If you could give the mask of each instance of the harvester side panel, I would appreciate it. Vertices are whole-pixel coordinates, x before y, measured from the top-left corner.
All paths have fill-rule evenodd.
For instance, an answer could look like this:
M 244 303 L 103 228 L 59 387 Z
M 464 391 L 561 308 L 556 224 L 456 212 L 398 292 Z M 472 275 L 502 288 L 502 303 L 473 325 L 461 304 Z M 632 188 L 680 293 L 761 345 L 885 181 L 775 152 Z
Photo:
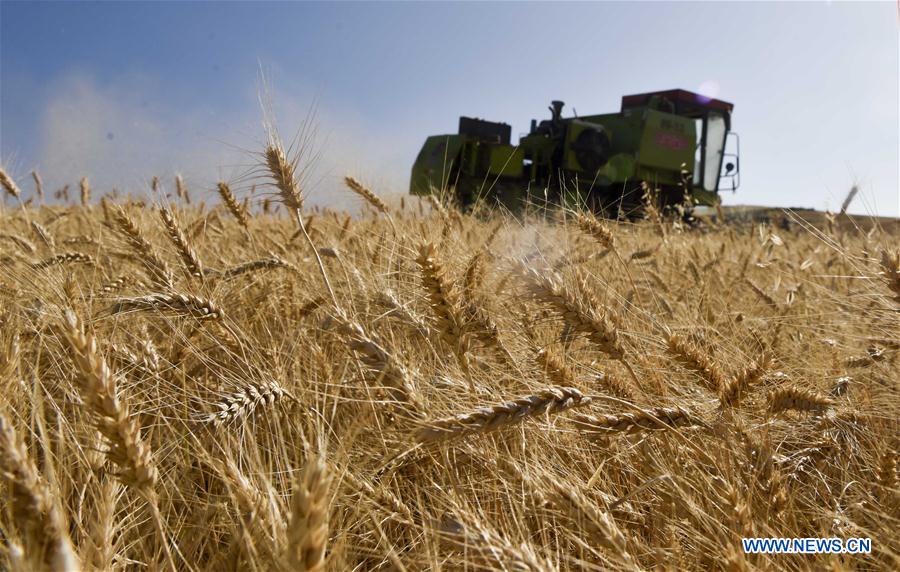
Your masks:
M 447 188 L 455 182 L 451 179 L 454 169 L 459 163 L 459 156 L 467 138 L 461 135 L 439 135 L 428 137 L 419 153 L 412 169 L 410 191 L 414 195 L 429 195 L 434 188 L 442 189 Z
M 643 127 L 638 155 L 639 166 L 671 174 L 680 173 L 682 166 L 693 167 L 696 144 L 696 133 L 694 120 L 649 109 L 644 111 Z M 671 175 L 673 180 L 660 180 L 659 183 L 678 184 L 678 180 Z

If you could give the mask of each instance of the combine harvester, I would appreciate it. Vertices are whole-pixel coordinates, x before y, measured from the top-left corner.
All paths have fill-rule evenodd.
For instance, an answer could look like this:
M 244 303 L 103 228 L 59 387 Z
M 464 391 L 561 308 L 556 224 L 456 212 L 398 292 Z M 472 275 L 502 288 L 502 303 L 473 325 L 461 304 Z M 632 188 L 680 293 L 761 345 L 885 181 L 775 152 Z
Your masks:
M 680 89 L 624 96 L 619 113 L 563 117 L 563 101 L 552 101 L 550 120 L 532 120 L 530 132 L 513 145 L 508 124 L 460 116 L 458 134 L 429 136 L 413 165 L 410 192 L 415 196 L 449 191 L 461 207 L 467 209 L 481 201 L 520 212 L 525 204 L 580 204 L 608 216 L 637 216 L 642 210 L 645 188 L 653 189 L 658 207 L 715 205 L 720 189 L 735 190 L 739 187 L 739 139 L 731 129 L 732 104 Z

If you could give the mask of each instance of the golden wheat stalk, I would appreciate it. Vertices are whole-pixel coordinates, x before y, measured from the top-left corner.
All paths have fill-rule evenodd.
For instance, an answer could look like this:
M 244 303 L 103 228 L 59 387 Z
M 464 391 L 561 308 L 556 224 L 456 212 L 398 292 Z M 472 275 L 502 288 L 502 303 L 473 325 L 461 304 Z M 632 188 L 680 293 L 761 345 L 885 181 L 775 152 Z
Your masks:
M 326 548 L 328 539 L 329 503 L 329 492 L 331 477 L 327 466 L 320 456 L 308 460 L 300 478 L 295 487 L 291 501 L 291 517 L 287 532 L 288 540 L 285 552 L 285 560 L 290 570 L 301 572 L 317 572 L 324 570 Z
M 18 199 L 21 195 L 21 191 L 13 179 L 4 169 L 0 168 L 0 184 L 11 197 Z
M 723 405 L 732 406 L 738 405 L 743 395 L 747 388 L 756 383 L 765 375 L 771 363 L 771 359 L 768 353 L 764 353 L 758 360 L 754 360 L 747 366 L 743 368 L 736 374 L 725 381 L 720 389 L 720 400 Z
M 613 415 L 604 415 L 599 417 L 583 414 L 576 414 L 573 418 L 573 424 L 581 430 L 590 435 L 606 435 L 612 433 L 635 433 L 645 431 L 654 431 L 693 426 L 707 426 L 700 416 L 682 407 L 658 407 L 633 413 L 625 413 Z
M 542 275 L 535 270 L 519 265 L 519 273 L 524 277 L 527 290 L 535 299 L 553 308 L 568 325 L 576 332 L 584 334 L 600 350 L 614 359 L 623 360 L 625 356 L 625 351 L 618 337 L 617 329 L 607 315 L 599 316 L 593 308 L 586 305 L 581 299 L 576 297 L 554 277 Z
M 389 310 L 403 321 L 413 326 L 418 333 L 424 336 L 427 336 L 429 329 L 427 325 L 422 318 L 401 303 L 390 289 L 383 290 L 375 295 L 375 302 Z
M 251 261 L 231 267 L 220 273 L 223 280 L 230 280 L 244 274 L 280 268 L 290 269 L 296 271 L 297 269 L 294 265 L 276 256 L 272 256 L 265 258 Z
M 779 303 L 760 287 L 748 278 L 745 278 L 745 282 L 762 301 L 774 310 L 779 311 L 780 307 Z
M 353 177 L 351 176 L 344 176 L 344 183 L 349 189 L 362 198 L 369 204 L 379 212 L 383 214 L 388 214 L 389 210 L 387 204 L 379 197 L 367 187 Z
M 91 519 L 91 528 L 89 532 L 87 546 L 85 547 L 86 559 L 90 561 L 94 570 L 108 570 L 113 569 L 113 564 L 116 557 L 117 545 L 116 538 L 118 530 L 121 526 L 116 517 L 117 498 L 122 484 L 112 478 L 105 476 L 95 499 L 96 506 Z
M 58 265 L 73 264 L 94 264 L 94 259 L 88 255 L 76 252 L 68 252 L 51 257 L 31 265 L 32 268 L 39 270 Z
M 40 175 L 37 170 L 32 170 L 31 173 L 33 180 L 35 184 L 35 192 L 39 200 L 39 201 L 43 202 L 44 197 L 43 188 L 43 183 Z
M 182 200 L 189 204 L 190 204 L 190 196 L 182 175 L 177 174 L 175 178 L 176 192 L 177 197 Z
M 409 506 L 400 499 L 389 489 L 381 486 L 375 487 L 367 481 L 348 470 L 344 473 L 343 478 L 354 489 L 362 491 L 363 495 L 388 514 L 393 515 L 401 522 L 408 524 L 414 524 L 414 518 L 413 513 Z
M 31 221 L 30 226 L 33 232 L 48 249 L 52 251 L 55 249 L 55 241 L 51 233 L 37 221 Z
M 348 348 L 354 352 L 366 366 L 378 373 L 378 379 L 386 384 L 396 400 L 411 405 L 414 410 L 421 410 L 422 406 L 421 401 L 411 384 L 409 373 L 395 358 L 392 354 L 381 345 L 378 340 L 371 338 L 359 324 L 348 319 L 340 314 L 331 317 L 336 326 L 336 330 L 343 338 Z
M 111 353 L 110 360 L 114 366 L 126 366 L 132 370 L 138 370 L 143 374 L 152 377 L 159 373 L 159 365 L 158 361 L 153 361 L 143 354 L 140 357 L 127 347 L 114 343 L 110 345 Z
M 580 230 L 594 239 L 602 247 L 614 251 L 616 246 L 614 236 L 607 226 L 592 216 L 588 216 L 582 213 L 575 213 L 575 217 L 576 223 Z
M 515 360 L 500 336 L 500 329 L 490 315 L 484 308 L 471 302 L 465 309 L 466 320 L 465 325 L 465 330 L 483 346 L 488 349 L 493 350 L 498 357 L 510 364 L 514 364 Z
M 475 301 L 477 293 L 480 289 L 483 283 L 484 275 L 483 262 L 487 252 L 483 249 L 479 249 L 469 260 L 466 267 L 463 284 L 463 297 L 466 301 L 471 303 Z
M 336 309 L 340 306 L 319 253 L 308 232 L 302 216 L 303 204 L 302 192 L 295 176 L 296 165 L 288 159 L 280 143 L 275 142 L 267 146 L 264 154 L 268 170 L 280 197 L 282 203 L 287 208 L 292 211 L 303 235 L 316 260 L 319 272 Z
M 771 507 L 773 514 L 778 514 L 784 510 L 788 501 L 788 492 L 781 474 L 776 465 L 774 456 L 768 443 L 740 430 L 737 434 L 744 445 L 744 451 L 749 461 L 746 467 L 748 485 L 761 492 L 767 505 Z
M 577 375 L 564 361 L 549 348 L 545 348 L 538 351 L 535 355 L 535 360 L 547 377 L 549 381 L 558 386 L 571 386 L 575 384 Z
M 159 212 L 169 238 L 176 248 L 184 266 L 185 272 L 191 277 L 202 279 L 204 273 L 202 264 L 196 252 L 190 244 L 188 240 L 177 221 L 174 215 L 168 207 L 161 207 Z
M 84 235 L 72 237 L 63 240 L 63 244 L 67 245 L 78 246 L 82 246 L 99 247 L 101 243 L 96 239 L 92 237 Z
M 569 387 L 553 387 L 531 395 L 447 418 L 426 421 L 416 434 L 417 441 L 425 443 L 438 442 L 468 435 L 485 433 L 520 423 L 528 419 L 560 412 L 590 403 L 590 398 L 583 395 L 579 390 Z
M 117 477 L 125 484 L 155 499 L 154 487 L 159 476 L 150 449 L 142 440 L 138 423 L 130 414 L 127 405 L 118 399 L 116 378 L 100 355 L 94 337 L 85 333 L 73 311 L 67 310 L 64 315 L 65 323 L 63 333 L 76 366 L 75 378 L 82 397 L 92 414 L 97 428 L 107 441 L 108 449 L 106 454 L 111 463 L 117 467 Z
M 538 481 L 527 475 L 513 462 L 500 456 L 494 460 L 499 470 L 522 483 L 538 505 L 555 507 L 577 523 L 584 527 L 592 533 L 592 540 L 608 550 L 611 558 L 621 563 L 628 569 L 639 569 L 628 547 L 628 541 L 610 514 L 585 497 L 582 493 L 570 485 L 561 481 L 552 474 Z
M 7 234 L 0 234 L 0 238 L 12 242 L 18 248 L 27 254 L 32 254 L 36 252 L 37 248 L 31 241 L 21 236 L 13 234 Z
M 100 287 L 100 291 L 105 294 L 111 294 L 119 291 L 128 286 L 132 285 L 140 287 L 145 286 L 131 274 L 123 274 L 105 283 Z
M 243 207 L 238 202 L 227 183 L 223 182 L 218 182 L 217 187 L 219 195 L 229 211 L 243 228 L 247 231 L 249 223 L 247 214 Z
M 288 160 L 280 145 L 272 144 L 265 149 L 265 157 L 269 172 L 274 181 L 275 186 L 279 191 L 282 202 L 287 208 L 301 212 L 303 208 L 303 198 L 295 177 L 296 165 Z
M 726 375 L 719 365 L 703 350 L 691 341 L 677 334 L 671 334 L 668 338 L 667 350 L 681 365 L 696 372 L 706 383 L 707 388 L 714 391 L 720 391 L 726 384 Z
M 421 282 L 428 295 L 429 304 L 434 314 L 439 335 L 453 350 L 463 368 L 467 370 L 467 360 L 466 355 L 469 350 L 470 337 L 465 328 L 465 323 L 459 294 L 452 282 L 446 276 L 446 271 L 441 263 L 437 258 L 435 244 L 428 242 L 424 242 L 419 245 L 419 250 L 416 262 L 420 270 Z
M 487 527 L 475 517 L 467 517 L 445 522 L 443 527 L 437 532 L 454 546 L 463 551 L 467 558 L 467 565 L 477 566 L 482 563 L 486 570 L 512 570 L 518 572 L 551 572 L 558 569 L 547 559 L 541 559 L 532 546 L 526 543 L 514 544 L 508 539 Z
M 0 414 L 0 478 L 8 484 L 9 502 L 17 528 L 25 533 L 25 555 L 36 564 L 41 561 L 52 571 L 78 572 L 80 563 L 71 543 L 63 517 L 47 485 L 39 475 L 23 444 L 19 440 L 11 424 L 4 415 Z
M 792 410 L 810 412 L 821 412 L 826 410 L 835 404 L 832 400 L 813 391 L 808 389 L 797 387 L 786 387 L 770 392 L 768 400 L 770 413 L 775 414 L 785 411 Z
M 614 256 L 621 266 L 632 287 L 632 291 L 636 289 L 635 282 L 631 274 L 628 262 L 620 254 L 613 235 L 609 229 L 592 215 L 587 215 L 580 213 L 576 213 L 575 216 L 577 224 L 582 231 L 590 236 L 602 247 L 607 250 L 600 256 L 605 256 L 607 252 L 612 252 Z M 636 382 L 638 380 L 629 366 L 629 370 Z
M 90 205 L 91 193 L 91 189 L 90 184 L 87 177 L 82 177 L 80 181 L 80 195 L 81 203 L 83 207 L 87 207 Z
M 133 311 L 150 311 L 179 316 L 191 316 L 199 320 L 219 320 L 224 316 L 224 312 L 212 301 L 198 296 L 187 294 L 176 294 L 156 293 L 139 297 L 117 299 L 114 304 L 108 311 L 112 315 Z
M 593 378 L 593 382 L 603 390 L 608 393 L 620 399 L 629 401 L 634 399 L 634 389 L 628 381 L 610 372 L 599 372 Z
M 260 407 L 271 406 L 284 399 L 290 397 L 289 393 L 274 380 L 270 380 L 258 383 L 248 383 L 238 391 L 229 394 L 215 404 L 216 411 L 205 416 L 201 420 L 216 426 L 221 426 L 233 421 L 248 418 Z
M 433 194 L 427 195 L 427 199 L 433 211 L 438 213 L 438 214 L 446 226 L 449 226 L 450 222 L 449 215 L 446 208 L 438 197 Z
M 160 286 L 169 289 L 173 288 L 173 275 L 167 263 L 156 254 L 152 246 L 132 219 L 121 206 L 113 205 L 111 212 L 112 217 L 121 235 L 143 265 L 150 279 Z

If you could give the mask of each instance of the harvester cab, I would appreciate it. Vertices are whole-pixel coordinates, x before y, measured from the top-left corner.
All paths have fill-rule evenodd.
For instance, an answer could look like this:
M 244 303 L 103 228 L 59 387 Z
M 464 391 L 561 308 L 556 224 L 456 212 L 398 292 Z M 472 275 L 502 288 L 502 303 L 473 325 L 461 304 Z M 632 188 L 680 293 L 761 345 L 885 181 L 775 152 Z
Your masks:
M 736 190 L 739 185 L 738 136 L 731 131 L 732 104 L 682 90 L 670 90 L 622 97 L 621 111 L 609 114 L 563 117 L 563 101 L 552 101 L 549 120 L 532 120 L 530 130 L 513 146 L 510 125 L 461 116 L 457 134 L 428 137 L 413 166 L 410 193 L 419 195 L 452 190 L 455 200 L 465 208 L 479 201 L 501 204 L 516 212 L 525 204 L 567 203 L 576 202 L 611 216 L 635 216 L 649 197 L 664 208 L 676 205 L 713 205 L 722 189 Z M 730 138 L 732 151 L 725 150 Z M 651 197 L 645 196 L 647 189 L 652 189 Z
M 693 186 L 708 192 L 717 192 L 721 190 L 736 191 L 740 184 L 739 173 L 739 135 L 731 130 L 731 116 L 733 105 L 727 102 L 707 97 L 683 90 L 670 90 L 622 97 L 622 110 L 647 108 L 695 120 L 695 152 L 692 175 Z M 726 153 L 730 138 L 733 142 Z

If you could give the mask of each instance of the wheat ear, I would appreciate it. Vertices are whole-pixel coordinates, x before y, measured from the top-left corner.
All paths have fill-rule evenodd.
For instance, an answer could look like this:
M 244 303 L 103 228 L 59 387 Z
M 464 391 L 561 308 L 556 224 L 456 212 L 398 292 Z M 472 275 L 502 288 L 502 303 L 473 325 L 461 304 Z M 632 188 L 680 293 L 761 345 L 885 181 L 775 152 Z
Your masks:
M 42 560 L 50 570 L 56 571 L 75 572 L 80 569 L 79 559 L 75 553 L 62 516 L 47 486 L 39 475 L 23 444 L 19 440 L 11 424 L 6 417 L 0 414 L 0 477 L 8 483 L 13 517 L 18 527 L 26 533 L 26 554 L 36 560 Z
M 291 501 L 291 518 L 287 533 L 288 541 L 285 559 L 290 569 L 299 572 L 318 572 L 324 569 L 325 554 L 328 537 L 329 491 L 331 477 L 324 461 L 317 457 L 308 461 L 295 488 Z
M 611 250 L 615 250 L 616 246 L 614 236 L 607 226 L 602 223 L 595 218 L 581 213 L 575 213 L 576 222 L 580 230 L 594 239 L 602 247 Z
M 0 168 L 0 184 L 11 197 L 18 199 L 21 195 L 21 191 L 12 177 L 10 177 L 4 169 Z
M 896 450 L 893 450 L 889 447 L 885 447 L 878 460 L 879 462 L 876 472 L 876 497 L 880 500 L 887 506 L 900 500 L 900 492 L 898 492 L 898 455 Z
M 771 296 L 755 283 L 748 278 L 745 278 L 745 282 L 762 301 L 774 310 L 779 311 L 780 307 L 779 303 L 772 298 Z
M 671 429 L 679 427 L 698 426 L 705 426 L 706 424 L 698 415 L 680 407 L 660 407 L 643 411 L 610 415 L 604 415 L 599 417 L 583 414 L 576 414 L 573 418 L 574 425 L 588 434 L 599 435 L 622 432 L 631 433 L 646 431 Z
M 203 421 L 216 426 L 221 426 L 235 420 L 247 418 L 255 412 L 257 408 L 266 405 L 270 406 L 291 395 L 276 382 L 272 380 L 261 383 L 249 383 L 239 390 L 228 395 L 216 403 L 216 411 L 204 417 Z
M 429 242 L 420 243 L 418 256 L 415 261 L 419 267 L 421 276 L 421 283 L 428 295 L 429 304 L 437 320 L 436 324 L 440 337 L 453 349 L 456 356 L 463 368 L 468 371 L 467 353 L 469 349 L 469 336 L 466 328 L 459 294 L 451 281 L 447 279 L 445 269 L 436 256 L 436 248 L 434 244 Z
M 249 221 L 246 212 L 238 202 L 227 183 L 223 182 L 218 182 L 217 187 L 219 195 L 229 211 L 234 217 L 245 231 L 248 230 Z
M 599 372 L 593 377 L 593 381 L 602 389 L 612 395 L 621 399 L 630 401 L 634 399 L 634 394 L 632 386 L 627 380 L 623 379 L 612 373 L 608 372 Z
M 405 321 L 414 327 L 418 333 L 424 336 L 428 336 L 428 327 L 422 319 L 401 303 L 389 288 L 376 294 L 375 298 L 375 302 L 383 306 L 398 316 L 401 320 Z
M 65 314 L 65 325 L 64 334 L 76 366 L 76 380 L 82 397 L 93 415 L 97 428 L 108 443 L 107 459 L 118 468 L 118 478 L 126 485 L 134 488 L 150 498 L 156 499 L 154 488 L 158 477 L 150 449 L 143 443 L 137 421 L 130 415 L 127 405 L 118 399 L 116 379 L 104 360 L 99 354 L 94 337 L 85 333 L 78 319 L 70 309 Z
M 466 564 L 478 569 L 524 572 L 549 572 L 556 569 L 549 560 L 540 558 L 532 546 L 526 543 L 515 545 L 508 539 L 489 528 L 476 518 L 470 517 L 464 519 L 455 517 L 462 515 L 458 512 L 451 521 L 444 520 L 438 533 L 464 552 L 468 559 L 479 558 L 483 563 L 467 560 Z
M 28 254 L 32 254 L 36 252 L 37 249 L 33 243 L 27 239 L 18 235 L 12 234 L 0 234 L 0 239 L 4 239 L 13 242 L 19 249 Z
M 223 280 L 229 280 L 234 278 L 243 274 L 279 268 L 284 268 L 296 270 L 294 265 L 276 256 L 272 256 L 265 258 L 251 261 L 234 266 L 225 270 L 221 275 Z
M 732 406 L 736 406 L 740 401 L 746 389 L 761 379 L 765 374 L 771 363 L 771 359 L 766 352 L 760 358 L 741 370 L 735 375 L 724 382 L 720 392 L 720 400 L 723 405 Z
M 619 560 L 630 569 L 639 569 L 628 549 L 627 540 L 609 513 L 599 508 L 596 504 L 585 497 L 583 493 L 551 476 L 538 482 L 525 474 L 512 462 L 499 456 L 495 462 L 500 470 L 523 484 L 536 503 L 543 506 L 553 506 L 593 533 L 597 542 L 609 551 L 614 559 Z
M 618 332 L 607 316 L 598 316 L 594 309 L 583 303 L 581 299 L 576 297 L 555 278 L 541 275 L 536 271 L 520 265 L 519 272 L 525 277 L 525 283 L 529 293 L 539 301 L 553 308 L 560 316 L 574 331 L 585 334 L 600 350 L 614 359 L 623 360 L 625 353 L 618 336 Z
M 739 431 L 739 436 L 744 445 L 744 450 L 750 462 L 748 467 L 752 484 L 764 494 L 766 504 L 771 507 L 773 514 L 778 514 L 784 509 L 788 501 L 788 496 L 781 472 L 777 469 L 771 448 L 767 442 L 760 441 L 743 431 Z
M 169 289 L 173 288 L 173 280 L 172 273 L 165 261 L 158 257 L 149 241 L 143 235 L 138 227 L 120 205 L 113 205 L 111 211 L 112 216 L 122 236 L 144 266 L 149 276 L 156 284 Z
M 190 196 L 182 175 L 179 174 L 175 176 L 176 193 L 179 199 L 184 200 L 187 204 L 191 204 Z
M 389 209 L 387 205 L 383 200 L 367 187 L 351 176 L 345 176 L 344 181 L 348 188 L 362 198 L 375 209 L 386 217 L 395 235 L 397 230 Z
M 142 440 L 139 422 L 132 416 L 126 403 L 117 396 L 117 379 L 98 351 L 95 338 L 85 332 L 82 325 L 72 310 L 68 309 L 64 311 L 63 335 L 69 348 L 75 367 L 75 381 L 80 394 L 93 418 L 94 424 L 106 443 L 106 458 L 115 467 L 118 480 L 144 498 L 162 544 L 170 569 L 176 568 L 167 540 L 159 508 L 158 494 L 156 488 L 159 474 L 150 447 Z
M 471 303 L 476 299 L 476 294 L 482 285 L 484 276 L 483 262 L 486 252 L 483 248 L 477 251 L 470 259 L 466 266 L 463 290 L 463 296 L 465 300 Z
M 117 299 L 109 311 L 111 315 L 131 311 L 153 311 L 175 315 L 189 315 L 200 320 L 218 320 L 224 316 L 224 312 L 210 300 L 189 294 L 177 294 L 155 293 L 147 296 Z
M 470 302 L 466 307 L 465 313 L 466 317 L 465 329 L 484 347 L 494 351 L 499 358 L 511 364 L 515 363 L 515 360 L 506 347 L 500 335 L 500 329 L 487 311 L 480 306 Z
M 673 334 L 668 337 L 668 352 L 682 365 L 698 373 L 705 382 L 708 389 L 719 392 L 725 385 L 726 377 L 720 366 L 695 344 L 687 339 L 677 334 Z
M 345 176 L 344 179 L 345 184 L 349 189 L 362 198 L 369 204 L 379 212 L 383 214 L 388 214 L 389 210 L 385 202 L 367 187 L 353 177 L 351 176 Z
M 303 199 L 295 178 L 295 165 L 288 160 L 280 145 L 269 145 L 265 151 L 266 164 L 277 188 L 281 196 L 282 203 L 288 208 L 298 211 L 303 211 Z
M 283 204 L 292 211 L 303 235 L 317 262 L 318 269 L 335 307 L 339 308 L 340 306 L 329 279 L 320 255 L 307 230 L 302 215 L 303 202 L 301 190 L 295 176 L 295 165 L 288 160 L 281 145 L 277 143 L 271 143 L 265 150 L 266 165 L 277 189 Z
M 535 355 L 535 360 L 550 382 L 556 385 L 565 386 L 570 386 L 575 384 L 577 375 L 565 362 L 565 361 L 549 348 L 545 348 L 538 351 Z
M 55 241 L 51 233 L 37 221 L 31 221 L 30 225 L 33 232 L 46 247 L 51 251 L 55 249 Z
M 111 294 L 117 292 L 130 285 L 144 286 L 141 282 L 129 274 L 123 274 L 102 285 L 100 289 L 104 294 Z
M 602 247 L 613 253 L 613 254 L 622 267 L 633 289 L 637 289 L 635 283 L 625 259 L 620 255 L 613 235 L 609 228 L 592 215 L 588 215 L 581 213 L 576 213 L 575 216 L 578 227 L 586 234 L 590 236 Z
M 591 400 L 576 389 L 568 387 L 553 387 L 532 395 L 447 418 L 428 421 L 417 432 L 416 437 L 419 442 L 437 442 L 468 435 L 485 433 L 506 427 L 546 414 L 558 413 L 576 407 L 588 404 Z
M 176 248 L 182 261 L 185 270 L 188 275 L 199 279 L 203 279 L 203 266 L 196 252 L 191 246 L 188 240 L 170 209 L 166 207 L 161 207 L 159 212 L 169 238 Z
M 343 477 L 353 488 L 361 491 L 370 500 L 383 510 L 389 514 L 396 515 L 397 519 L 406 524 L 412 524 L 414 521 L 412 510 L 390 490 L 381 486 L 377 488 L 365 480 L 354 475 L 351 471 L 347 471 Z
M 83 207 L 88 207 L 90 203 L 91 195 L 91 189 L 90 184 L 87 177 L 82 177 L 80 181 L 80 195 L 81 203 Z
M 789 410 L 812 412 L 821 412 L 826 410 L 835 404 L 832 400 L 813 391 L 807 389 L 796 387 L 786 387 L 774 391 L 769 394 L 769 412 L 773 414 Z
M 39 201 L 43 202 L 44 197 L 43 188 L 43 183 L 40 175 L 37 170 L 32 170 L 31 173 L 35 186 L 35 192 L 39 200 Z
M 387 384 L 396 400 L 411 405 L 414 410 L 421 410 L 422 406 L 420 399 L 410 383 L 408 372 L 378 341 L 368 336 L 363 328 L 357 323 L 352 321 L 341 315 L 336 315 L 331 318 L 337 325 L 336 330 L 343 338 L 348 347 L 370 368 L 379 374 L 379 379 Z
M 70 252 L 57 255 L 38 262 L 31 265 L 33 269 L 43 269 L 54 266 L 68 264 L 93 264 L 94 260 L 91 256 L 76 252 Z

